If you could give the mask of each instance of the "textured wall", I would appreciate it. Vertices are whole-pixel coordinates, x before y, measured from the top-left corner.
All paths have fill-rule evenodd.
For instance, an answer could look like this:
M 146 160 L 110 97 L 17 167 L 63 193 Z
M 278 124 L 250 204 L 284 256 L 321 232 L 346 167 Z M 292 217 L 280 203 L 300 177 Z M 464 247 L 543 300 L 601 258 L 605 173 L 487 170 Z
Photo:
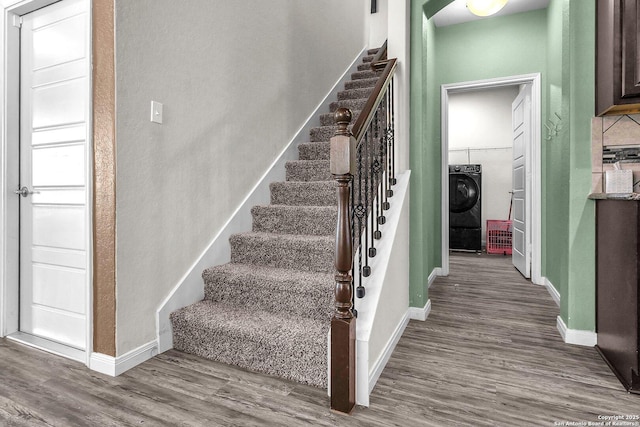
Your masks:
M 357 54 L 364 46 L 364 2 L 331 0 L 320 2 L 301 2 L 293 0 L 252 1 L 191 0 L 185 3 L 166 0 L 117 0 L 116 5 L 117 154 L 117 353 L 121 355 L 156 338 L 155 312 L 163 298 L 174 287 Z M 149 121 L 151 99 L 164 103 L 164 125 L 157 125 Z
M 482 190 L 481 194 L 482 216 L 482 241 L 486 239 L 486 219 L 506 220 L 509 213 L 510 193 L 512 189 L 513 135 L 511 123 L 512 103 L 518 94 L 519 89 L 518 85 L 492 89 L 449 94 L 449 164 L 482 164 Z

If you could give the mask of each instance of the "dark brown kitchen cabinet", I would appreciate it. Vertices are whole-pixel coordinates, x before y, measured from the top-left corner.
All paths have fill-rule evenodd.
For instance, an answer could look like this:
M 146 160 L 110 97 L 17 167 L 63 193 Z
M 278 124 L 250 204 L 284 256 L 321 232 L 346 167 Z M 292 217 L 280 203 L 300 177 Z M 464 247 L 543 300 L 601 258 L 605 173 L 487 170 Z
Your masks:
M 640 49 L 638 32 L 639 28 L 640 0 L 597 0 L 596 20 L 597 28 L 596 73 L 596 115 L 640 113 Z
M 640 317 L 639 305 L 640 263 L 640 201 L 596 200 L 597 291 L 596 312 L 597 350 L 627 390 L 634 393 L 640 393 L 639 361 Z

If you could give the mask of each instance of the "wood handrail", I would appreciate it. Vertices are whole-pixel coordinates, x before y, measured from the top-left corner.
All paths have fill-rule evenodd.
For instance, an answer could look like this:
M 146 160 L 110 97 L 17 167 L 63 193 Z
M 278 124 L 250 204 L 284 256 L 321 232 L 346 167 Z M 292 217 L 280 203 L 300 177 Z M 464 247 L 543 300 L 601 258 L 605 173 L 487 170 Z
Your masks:
M 362 139 L 366 130 L 373 119 L 377 108 L 384 96 L 386 87 L 387 89 L 396 69 L 397 59 L 395 58 L 381 62 L 385 64 L 384 69 L 375 86 L 371 95 L 362 110 L 352 128 L 352 133 L 358 144 Z
M 371 63 L 371 68 L 375 71 L 377 71 L 384 67 L 380 65 L 387 59 L 387 40 L 385 40 L 384 44 L 380 47 L 378 51 L 374 57 Z

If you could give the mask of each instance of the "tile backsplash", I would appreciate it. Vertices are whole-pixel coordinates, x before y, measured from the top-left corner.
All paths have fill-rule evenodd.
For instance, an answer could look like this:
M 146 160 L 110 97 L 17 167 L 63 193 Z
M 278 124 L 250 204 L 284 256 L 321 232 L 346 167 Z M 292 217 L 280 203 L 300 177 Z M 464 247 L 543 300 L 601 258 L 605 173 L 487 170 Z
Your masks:
M 606 147 L 610 150 L 616 151 L 616 147 L 635 146 L 640 146 L 640 114 L 632 115 L 594 117 L 592 120 L 592 193 L 599 193 L 604 192 L 604 172 L 608 170 L 614 170 L 614 164 L 603 164 L 603 148 Z M 634 161 L 624 161 L 621 163 L 622 169 L 633 171 L 633 182 L 640 181 L 640 162 Z

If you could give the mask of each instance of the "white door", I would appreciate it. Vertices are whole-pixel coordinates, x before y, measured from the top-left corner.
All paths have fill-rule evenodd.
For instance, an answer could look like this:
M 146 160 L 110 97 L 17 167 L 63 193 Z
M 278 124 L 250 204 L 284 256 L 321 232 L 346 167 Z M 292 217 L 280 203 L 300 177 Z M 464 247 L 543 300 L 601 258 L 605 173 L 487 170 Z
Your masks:
M 20 197 L 20 331 L 29 334 L 82 350 L 87 349 L 87 246 L 88 233 L 87 196 L 88 170 L 87 165 L 88 83 L 87 2 L 83 0 L 64 0 L 23 16 L 21 29 L 20 112 L 20 185 L 22 192 L 15 197 Z
M 531 85 L 524 85 L 512 105 L 513 155 L 513 171 L 512 175 L 513 195 L 513 209 L 512 260 L 513 264 L 525 278 L 530 278 L 531 267 L 529 246 L 530 238 L 530 227 L 528 223 L 531 217 L 529 212 L 530 208 L 527 198 L 530 186 L 530 167 L 528 163 L 529 157 L 527 153 L 532 138 L 531 127 Z

